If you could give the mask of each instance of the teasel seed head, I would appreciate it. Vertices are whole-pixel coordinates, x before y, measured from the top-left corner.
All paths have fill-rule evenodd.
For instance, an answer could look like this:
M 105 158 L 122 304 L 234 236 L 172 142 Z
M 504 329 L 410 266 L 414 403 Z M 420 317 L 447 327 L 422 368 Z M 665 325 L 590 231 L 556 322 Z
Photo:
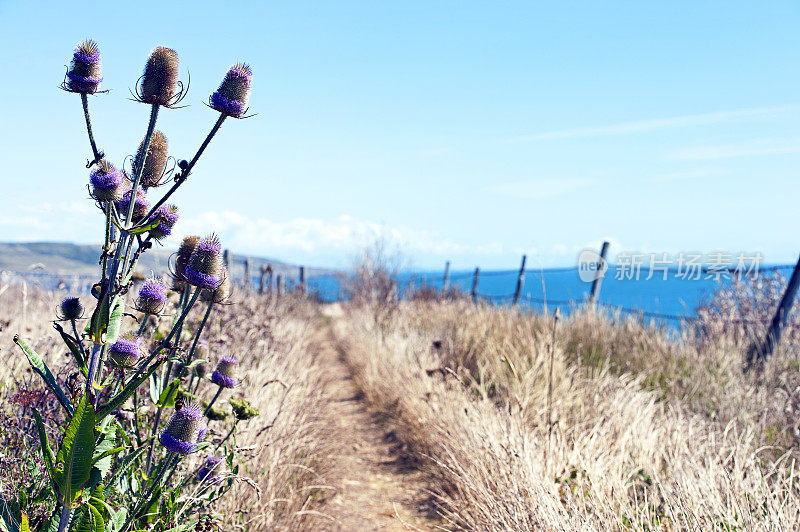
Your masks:
M 237 375 L 238 365 L 238 360 L 232 356 L 224 356 L 219 361 L 216 368 L 211 377 L 211 382 L 223 388 L 233 388 L 237 386 L 239 382 Z
M 167 287 L 162 283 L 155 279 L 149 279 L 140 287 L 136 303 L 136 308 L 140 311 L 149 314 L 157 315 L 163 310 L 166 303 L 166 293 Z
M 90 172 L 90 183 L 92 187 L 91 195 L 95 200 L 103 202 L 117 201 L 123 196 L 126 186 L 125 176 L 123 172 L 114 167 L 115 166 L 104 159 Z
M 138 222 L 146 215 L 150 208 L 150 204 L 146 197 L 145 191 L 140 188 L 136 192 L 136 197 L 134 201 L 133 216 L 133 221 Z M 123 194 L 121 199 L 117 203 L 117 209 L 120 214 L 124 216 L 127 214 L 132 194 L 132 190 L 130 189 Z
M 145 103 L 167 106 L 171 105 L 178 89 L 177 85 L 179 74 L 179 62 L 176 52 L 170 48 L 159 46 L 152 51 L 147 61 L 141 81 L 140 94 L 141 100 Z
M 197 443 L 203 439 L 207 433 L 206 423 L 201 408 L 194 404 L 184 405 L 180 410 L 176 410 L 168 422 L 166 427 L 160 435 L 159 440 L 162 445 L 168 450 L 182 455 L 186 455 L 194 451 L 197 447 Z
M 175 261 L 173 275 L 173 290 L 177 292 L 182 292 L 186 285 L 186 268 L 193 252 L 200 240 L 200 236 L 191 236 L 184 237 L 175 256 Z
M 209 99 L 209 106 L 223 114 L 237 118 L 241 117 L 246 112 L 251 86 L 252 76 L 252 72 L 248 64 L 242 63 L 237 63 L 229 69 L 217 91 L 212 94 Z
M 195 349 L 195 358 L 206 361 L 209 359 L 209 350 L 207 340 L 200 340 Z M 206 376 L 208 369 L 207 362 L 202 362 L 193 367 L 195 375 L 201 379 Z
M 162 184 L 161 181 L 165 171 L 168 157 L 168 143 L 167 139 L 162 132 L 155 130 L 152 135 L 150 145 L 141 170 L 140 185 L 144 188 L 156 187 Z M 144 140 L 141 141 L 133 161 L 132 171 L 136 174 L 138 167 L 137 162 L 142 156 L 144 148 Z
M 70 297 L 64 299 L 60 305 L 60 319 L 65 320 L 75 320 L 81 318 L 84 310 L 79 298 L 75 297 Z
M 229 400 L 235 417 L 238 420 L 246 420 L 251 419 L 259 415 L 259 410 L 253 407 L 250 402 L 242 398 L 231 397 Z
M 208 456 L 201 467 L 198 471 L 198 477 L 201 482 L 204 481 L 214 484 L 218 484 L 224 480 L 222 473 L 224 462 L 222 457 L 218 457 Z
M 108 365 L 114 368 L 124 370 L 132 369 L 136 367 L 143 352 L 143 338 L 138 336 L 130 335 L 119 338 L 115 343 L 111 345 L 108 351 Z
M 221 275 L 222 280 L 216 288 L 212 290 L 210 289 L 203 289 L 200 295 L 200 299 L 204 302 L 212 301 L 215 303 L 223 303 L 230 297 L 231 291 L 231 285 L 227 269 L 223 267 Z
M 67 78 L 63 87 L 72 92 L 90 94 L 96 93 L 102 80 L 102 71 L 101 58 L 99 48 L 96 42 L 92 40 L 86 40 L 78 44 L 74 51 L 72 60 L 67 74 Z
M 224 269 L 222 254 L 222 250 L 220 241 L 216 235 L 212 234 L 199 241 L 191 256 L 188 264 L 185 270 L 185 278 L 188 283 L 203 289 L 214 290 L 220 285 L 223 280 L 222 274 Z
M 171 204 L 165 204 L 156 209 L 151 220 L 154 222 L 159 219 L 159 225 L 149 231 L 150 236 L 156 240 L 160 240 L 170 235 L 174 226 L 177 222 L 179 218 L 178 207 Z

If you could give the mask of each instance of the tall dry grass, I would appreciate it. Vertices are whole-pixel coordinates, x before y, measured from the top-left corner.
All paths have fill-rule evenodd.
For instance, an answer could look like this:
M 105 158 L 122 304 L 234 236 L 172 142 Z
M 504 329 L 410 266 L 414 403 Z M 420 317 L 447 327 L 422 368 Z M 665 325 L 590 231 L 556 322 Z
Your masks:
M 677 339 L 656 328 L 592 313 L 578 313 L 559 324 L 553 349 L 552 412 L 548 410 L 549 365 L 553 319 L 527 315 L 514 310 L 458 303 L 423 303 L 403 304 L 390 320 L 376 321 L 371 313 L 357 308 L 336 326 L 341 346 L 367 399 L 390 420 L 416 460 L 430 473 L 443 514 L 454 528 L 477 530 L 695 529 L 712 530 L 786 530 L 800 528 L 800 499 L 795 471 L 793 442 L 778 441 L 771 426 L 790 433 L 789 415 L 777 407 L 784 402 L 776 397 L 787 366 L 786 357 L 776 357 L 760 377 L 741 374 L 742 349 L 733 342 L 703 343 L 688 335 Z

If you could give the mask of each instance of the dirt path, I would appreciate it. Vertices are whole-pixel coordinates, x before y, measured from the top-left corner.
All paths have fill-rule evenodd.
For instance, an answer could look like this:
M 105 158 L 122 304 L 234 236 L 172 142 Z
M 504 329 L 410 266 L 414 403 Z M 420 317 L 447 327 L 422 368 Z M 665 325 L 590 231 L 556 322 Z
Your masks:
M 333 399 L 330 418 L 337 434 L 336 442 L 339 447 L 334 477 L 328 480 L 339 489 L 326 502 L 323 512 L 335 519 L 319 529 L 324 531 L 433 530 L 436 522 L 432 507 L 429 503 L 421 473 L 408 467 L 400 457 L 397 445 L 378 418 L 370 413 L 355 384 L 347 367 L 335 347 L 332 332 L 330 339 L 323 344 L 322 362 L 330 371 L 331 381 L 328 392 Z

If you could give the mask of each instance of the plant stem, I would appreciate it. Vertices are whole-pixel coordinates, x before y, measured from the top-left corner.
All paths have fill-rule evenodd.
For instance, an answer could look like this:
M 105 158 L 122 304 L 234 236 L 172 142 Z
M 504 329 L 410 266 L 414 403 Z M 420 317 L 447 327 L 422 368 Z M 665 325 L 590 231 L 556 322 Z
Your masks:
M 233 425 L 228 433 L 223 440 L 219 442 L 217 446 L 215 447 L 215 451 L 222 447 L 222 446 L 230 437 L 234 432 L 239 422 L 239 419 L 236 419 Z
M 74 319 L 70 319 L 74 335 L 76 340 L 78 344 L 79 350 L 84 357 L 84 361 L 86 358 L 86 353 L 81 336 L 79 336 L 77 329 L 76 322 Z
M 65 502 L 66 503 L 62 505 L 62 509 L 58 528 L 58 532 L 66 532 L 72 513 L 70 504 Z
M 559 319 L 559 309 L 557 306 L 554 317 L 552 336 L 549 354 L 549 369 L 548 386 L 547 407 L 548 429 L 548 434 L 547 451 L 545 455 L 545 472 L 547 472 L 548 462 L 551 446 L 553 424 L 552 421 L 552 396 L 553 374 L 553 363 L 556 335 L 557 324 Z
M 188 177 L 191 171 L 210 142 L 220 128 L 227 115 L 221 113 L 212 129 L 208 134 L 193 158 L 188 164 L 187 168 L 181 172 L 180 177 L 164 196 L 153 206 L 148 214 L 143 219 L 148 220 L 159 207 L 164 204 L 167 200 Z
M 146 327 L 150 314 L 145 312 L 140 325 L 140 326 L 137 332 L 137 336 L 141 336 L 143 333 Z
M 148 502 L 154 491 L 157 485 L 159 485 L 163 476 L 171 461 L 177 456 L 175 452 L 170 451 L 164 459 L 160 462 L 158 471 L 154 477 L 150 486 L 147 491 L 145 496 L 138 501 L 134 507 L 133 511 L 130 513 L 126 522 L 122 528 L 122 530 L 126 530 L 136 517 L 139 512 L 143 509 L 142 507 Z
M 205 313 L 194 337 L 193 342 L 187 355 L 185 366 L 188 366 L 191 362 L 198 342 L 202 332 L 206 324 L 214 303 L 213 298 L 209 302 Z M 192 372 L 187 389 L 191 388 L 195 377 L 194 372 Z
M 108 255 L 108 249 L 110 244 L 111 236 L 111 211 L 112 207 L 111 202 L 107 202 L 105 206 L 106 221 L 105 232 L 105 241 L 103 249 L 102 264 L 102 272 L 101 279 L 105 279 L 107 271 Z
M 81 92 L 81 98 L 88 135 L 93 153 L 94 159 L 89 165 L 89 166 L 100 161 L 103 157 L 103 153 L 98 151 L 93 134 L 90 115 L 89 111 L 87 94 Z
M 220 386 L 212 399 L 209 403 L 204 411 L 204 416 L 207 415 L 210 410 L 217 399 L 221 394 L 223 389 L 224 388 Z
M 134 411 L 134 423 L 135 433 L 137 441 L 137 447 L 141 447 L 142 443 L 139 421 L 139 410 L 138 391 L 138 387 L 133 393 Z
M 125 221 L 128 228 L 133 227 L 133 222 L 132 218 L 135 205 L 136 195 L 140 182 L 145 160 L 148 153 L 156 123 L 160 106 L 157 104 L 152 104 L 150 118 L 147 131 L 143 143 L 143 149 L 136 158 L 134 166 L 134 171 L 132 187 L 130 192 L 131 196 Z

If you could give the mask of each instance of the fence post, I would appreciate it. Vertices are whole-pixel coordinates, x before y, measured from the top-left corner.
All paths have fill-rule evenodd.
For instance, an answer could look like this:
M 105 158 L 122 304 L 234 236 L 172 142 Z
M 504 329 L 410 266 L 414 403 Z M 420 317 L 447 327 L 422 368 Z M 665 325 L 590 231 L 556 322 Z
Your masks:
M 474 273 L 472 285 L 471 295 L 474 303 L 477 303 L 478 291 L 477 292 L 480 271 L 478 266 L 476 267 Z
M 229 275 L 232 275 L 231 269 L 232 255 L 229 249 L 225 249 L 223 253 L 223 260 L 225 268 L 229 271 Z
M 305 267 L 303 266 L 299 266 L 299 291 L 302 293 L 306 292 L 305 291 Z
M 276 290 L 277 298 L 281 298 L 283 290 L 282 289 L 282 276 L 281 274 L 277 274 L 276 281 Z
M 768 331 L 763 341 L 758 347 L 754 346 L 749 351 L 746 369 L 750 369 L 756 363 L 763 363 L 773 352 L 780 339 L 783 330 L 790 315 L 795 298 L 800 287 L 800 257 L 796 264 L 775 314 L 772 320 Z
M 247 292 L 251 291 L 252 286 L 250 273 L 251 271 L 251 265 L 250 258 L 246 256 L 244 264 L 244 274 L 243 283 L 244 287 Z
M 450 276 L 450 261 L 446 261 L 444 273 L 443 284 L 442 292 L 445 293 L 447 292 L 449 288 Z
M 590 295 L 588 301 L 590 305 L 594 304 L 599 294 L 604 274 L 595 277 L 592 284 Z M 600 255 L 600 259 L 598 262 L 598 270 L 602 271 L 606 262 L 606 257 L 609 245 L 609 241 L 604 241 L 601 248 Z
M 273 290 L 273 269 L 270 263 L 266 268 L 268 290 L 271 294 Z
M 264 265 L 261 265 L 260 270 L 259 288 L 258 293 L 262 295 L 265 291 L 265 281 L 266 277 L 267 269 Z
M 527 256 L 523 254 L 517 281 L 513 302 L 514 306 L 517 304 L 524 284 L 524 275 L 526 263 Z

